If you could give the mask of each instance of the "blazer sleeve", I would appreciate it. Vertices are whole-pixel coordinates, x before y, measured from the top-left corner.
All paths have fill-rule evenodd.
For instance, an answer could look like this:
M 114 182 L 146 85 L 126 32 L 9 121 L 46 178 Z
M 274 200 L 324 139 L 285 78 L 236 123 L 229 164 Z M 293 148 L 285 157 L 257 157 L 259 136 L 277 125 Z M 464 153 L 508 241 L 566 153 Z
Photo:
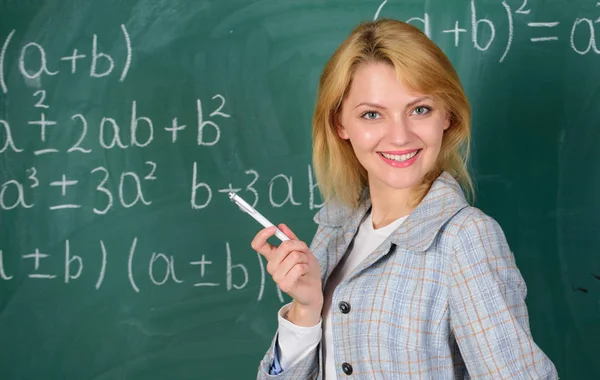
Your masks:
M 320 364 L 319 350 L 320 344 L 315 347 L 305 356 L 296 363 L 288 368 L 281 368 L 284 370 L 277 374 L 270 374 L 270 372 L 277 372 L 276 368 L 272 370 L 275 358 L 275 352 L 278 336 L 276 334 L 270 346 L 260 364 L 258 369 L 257 380 L 274 379 L 294 380 L 301 379 L 313 379 L 317 378 L 320 368 Z M 331 228 L 319 225 L 316 234 L 311 243 L 310 250 L 314 253 L 321 246 L 325 244 L 331 233 Z M 321 268 L 322 276 L 324 275 L 324 257 L 317 255 Z
M 318 346 L 298 362 L 288 368 L 284 368 L 282 372 L 276 375 L 270 374 L 272 366 L 274 362 L 275 347 L 277 340 L 277 335 L 276 335 L 269 349 L 262 360 L 258 369 L 257 380 L 274 379 L 290 380 L 303 379 L 312 379 L 316 378 L 319 372 L 318 351 Z
M 530 330 L 528 313 L 525 301 L 527 291 L 525 282 L 517 267 L 502 230 L 496 221 L 475 208 L 458 232 L 451 264 L 449 305 L 451 326 L 457 342 L 460 352 L 471 378 L 518 379 L 559 379 L 554 365 L 533 340 Z

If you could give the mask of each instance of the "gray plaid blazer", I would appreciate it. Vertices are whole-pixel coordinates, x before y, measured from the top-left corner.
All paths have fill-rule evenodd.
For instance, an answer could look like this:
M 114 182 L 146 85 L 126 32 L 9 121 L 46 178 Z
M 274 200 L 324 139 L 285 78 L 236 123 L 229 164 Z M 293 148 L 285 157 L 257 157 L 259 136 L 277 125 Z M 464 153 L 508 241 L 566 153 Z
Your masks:
M 476 208 L 469 206 L 458 183 L 450 174 L 445 172 L 433 184 L 427 195 L 400 227 L 396 230 L 345 279 L 338 285 L 333 295 L 332 305 L 347 301 L 351 310 L 343 314 L 336 306 L 332 306 L 332 324 L 338 379 L 554 379 L 558 378 L 555 366 L 534 342 L 531 336 L 525 299 L 526 285 L 517 267 L 502 230 L 496 221 Z M 363 218 L 370 208 L 370 199 L 365 199 L 356 210 L 328 203 L 314 217 L 318 227 L 310 248 L 320 264 L 324 284 L 341 258 L 347 251 Z M 276 336 L 259 367 L 257 379 L 322 379 L 322 370 L 320 347 L 296 364 L 277 375 L 269 375 Z

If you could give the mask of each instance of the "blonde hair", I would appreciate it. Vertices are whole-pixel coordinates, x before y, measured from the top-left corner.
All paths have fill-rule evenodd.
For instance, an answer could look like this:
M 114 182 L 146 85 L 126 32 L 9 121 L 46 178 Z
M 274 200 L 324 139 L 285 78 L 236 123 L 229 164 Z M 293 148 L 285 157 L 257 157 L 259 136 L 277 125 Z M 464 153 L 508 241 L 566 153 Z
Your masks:
M 435 166 L 425 177 L 417 192 L 414 204 L 418 204 L 426 194 L 432 183 L 443 171 L 447 171 L 455 177 L 467 195 L 467 199 L 472 199 L 474 193 L 473 186 L 467 167 L 469 152 L 471 121 L 471 110 L 458 76 L 451 63 L 439 47 L 417 28 L 400 21 L 382 19 L 360 24 L 339 47 L 326 64 L 320 79 L 318 95 L 312 122 L 313 162 L 317 183 L 325 201 L 336 198 L 349 207 L 356 208 L 368 183 L 367 172 L 357 159 L 349 142 L 340 138 L 337 133 L 337 120 L 343 101 L 350 88 L 353 76 L 359 65 L 372 62 L 384 62 L 393 66 L 398 75 L 411 90 L 432 96 L 444 105 L 450 117 L 450 126 L 444 133 L 441 149 Z

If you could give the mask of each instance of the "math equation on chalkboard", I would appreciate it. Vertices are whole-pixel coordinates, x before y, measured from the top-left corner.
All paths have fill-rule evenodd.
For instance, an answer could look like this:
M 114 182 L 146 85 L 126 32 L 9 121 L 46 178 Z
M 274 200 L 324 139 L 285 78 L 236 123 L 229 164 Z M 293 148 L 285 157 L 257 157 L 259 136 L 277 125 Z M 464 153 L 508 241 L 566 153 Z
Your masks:
M 227 94 L 216 92 L 203 99 L 199 98 L 190 101 L 190 106 L 195 108 L 195 120 L 184 120 L 173 114 L 169 125 L 158 124 L 149 114 L 146 106 L 133 99 L 127 101 L 130 110 L 126 116 L 106 114 L 100 117 L 79 112 L 51 117 L 53 105 L 49 99 L 48 92 L 41 84 L 49 77 L 83 75 L 91 80 L 112 80 L 121 83 L 126 81 L 135 60 L 135 45 L 125 23 L 115 28 L 114 34 L 119 36 L 117 46 L 109 52 L 101 49 L 102 34 L 91 34 L 65 55 L 56 56 L 50 49 L 35 41 L 22 41 L 17 48 L 9 49 L 19 31 L 14 28 L 4 37 L 0 54 L 0 91 L 7 98 L 13 90 L 6 78 L 7 66 L 13 65 L 22 79 L 11 83 L 25 83 L 32 89 L 30 101 L 34 111 L 28 115 L 28 120 L 16 124 L 0 113 L 0 154 L 31 155 L 49 160 L 64 154 L 78 159 L 99 150 L 108 151 L 149 148 L 155 140 L 166 139 L 176 145 L 184 132 L 187 139 L 193 138 L 199 148 L 215 147 L 221 141 L 223 127 L 233 115 L 227 104 Z M 469 22 L 461 24 L 459 14 L 452 25 L 443 25 L 427 12 L 409 17 L 406 21 L 420 27 L 431 38 L 441 43 L 447 49 L 457 48 L 467 41 L 476 51 L 485 52 L 493 50 L 499 53 L 498 62 L 506 62 L 519 33 L 527 35 L 525 41 L 533 45 L 566 43 L 576 55 L 600 54 L 595 32 L 600 22 L 600 2 L 592 2 L 565 26 L 565 21 L 538 18 L 529 0 L 514 2 L 500 1 L 495 5 L 501 12 L 494 13 L 494 17 L 485 15 L 479 2 L 471 0 L 466 8 Z M 157 161 L 147 160 L 144 166 L 113 172 L 101 164 L 90 169 L 86 176 L 96 191 L 95 204 L 80 204 L 71 196 L 76 193 L 81 180 L 69 172 L 44 173 L 54 177 L 41 181 L 38 167 L 33 165 L 15 178 L 0 178 L 0 211 L 34 207 L 38 198 L 54 193 L 55 203 L 43 206 L 50 210 L 79 209 L 96 214 L 102 215 L 117 207 L 149 206 L 153 203 L 146 191 L 160 178 L 161 167 Z M 190 207 L 196 210 L 207 208 L 216 192 L 245 191 L 255 206 L 260 195 L 253 186 L 261 175 L 255 169 L 245 171 L 248 181 L 238 183 L 208 184 L 198 178 L 198 165 L 195 161 L 191 169 Z M 288 203 L 297 205 L 292 190 L 292 177 L 282 173 L 269 179 L 269 201 L 272 206 L 280 207 Z M 14 130 L 25 128 L 38 136 L 38 144 L 24 146 L 14 135 Z M 386 12 L 394 2 L 386 0 L 374 5 L 374 18 L 395 16 Z M 310 209 L 315 208 L 313 179 L 310 166 L 307 172 Z M 287 187 L 286 195 L 279 199 L 274 194 L 274 187 Z M 49 137 L 67 134 L 72 141 L 65 145 L 63 139 Z M 60 141 L 62 146 L 53 146 L 53 141 Z M 499 20 L 497 15 L 504 15 L 505 19 Z M 591 15 L 597 9 L 597 17 Z M 503 46 L 490 49 L 499 44 Z
M 520 0 L 516 3 L 505 0 L 495 2 L 497 7 L 502 10 L 503 19 L 492 18 L 481 14 L 478 10 L 478 1 L 471 0 L 469 6 L 469 21 L 463 24 L 457 19 L 451 25 L 438 25 L 434 16 L 427 12 L 410 18 L 406 21 L 421 27 L 427 36 L 437 42 L 448 37 L 452 39 L 449 45 L 458 48 L 465 39 L 477 50 L 481 52 L 486 52 L 496 45 L 500 45 L 498 61 L 503 63 L 507 58 L 517 38 L 524 34 L 529 45 L 538 47 L 545 44 L 553 47 L 561 43 L 566 43 L 573 53 L 580 55 L 600 55 L 600 49 L 596 40 L 596 26 L 600 21 L 600 2 L 590 1 L 589 5 L 597 7 L 596 17 L 591 17 L 587 10 L 582 9 L 580 16 L 568 21 L 568 25 L 560 25 L 566 22 L 552 19 L 540 19 L 532 9 L 530 0 Z M 389 16 L 385 12 L 386 6 L 395 2 L 389 0 L 385 0 L 379 6 L 375 14 L 375 19 L 381 16 Z M 439 26 L 442 30 L 437 34 L 433 30 L 433 26 Z
M 94 84 L 125 86 L 135 73 L 136 63 L 144 59 L 130 33 L 131 25 L 117 24 L 97 33 L 82 33 L 76 42 L 65 49 L 57 49 L 26 37 L 20 38 L 25 32 L 15 28 L 0 36 L 0 158 L 24 161 L 27 166 L 9 170 L 0 165 L 0 213 L 33 213 L 41 208 L 48 220 L 84 215 L 106 219 L 108 215 L 132 209 L 137 211 L 157 207 L 157 188 L 173 181 L 172 170 L 183 168 L 186 178 L 176 185 L 180 191 L 185 185 L 185 208 L 205 215 L 215 211 L 208 208 L 221 194 L 224 201 L 228 192 L 238 193 L 255 208 L 261 200 L 275 209 L 287 206 L 312 211 L 323 206 L 308 155 L 301 163 L 301 175 L 280 172 L 250 165 L 239 168 L 235 174 L 222 175 L 200 159 L 167 162 L 184 143 L 189 155 L 220 149 L 233 151 L 239 147 L 231 143 L 241 131 L 234 121 L 249 118 L 233 100 L 240 90 L 223 79 L 214 80 L 202 96 L 180 97 L 177 105 L 183 114 L 171 114 L 163 109 L 158 113 L 141 95 L 117 99 L 122 108 L 104 107 L 102 100 L 114 100 L 104 95 L 91 111 L 71 111 L 70 104 L 62 99 L 52 81 L 58 78 L 76 78 L 94 92 Z M 600 2 L 592 1 L 571 12 L 573 18 L 552 19 L 542 15 L 542 6 L 526 0 L 486 2 L 470 0 L 452 14 L 423 11 L 413 13 L 404 20 L 421 29 L 448 52 L 465 47 L 500 65 L 518 57 L 513 48 L 518 44 L 521 49 L 534 48 L 551 54 L 558 45 L 575 57 L 600 55 L 597 33 L 600 23 Z M 232 264 L 230 242 L 224 244 L 226 263 L 222 269 L 225 281 L 204 280 L 205 269 L 213 264 L 211 258 L 204 255 L 186 262 L 178 262 L 173 255 L 157 252 L 143 259 L 136 255 L 138 238 L 129 241 L 127 260 L 118 264 L 127 269 L 127 277 L 133 290 L 140 292 L 134 268 L 141 266 L 148 269 L 142 275 L 154 285 L 191 283 L 197 287 L 223 287 L 228 290 L 244 288 L 248 282 L 248 268 L 242 264 Z M 61 279 L 67 284 L 94 272 L 96 290 L 101 287 L 110 268 L 111 256 L 105 240 L 89 243 L 97 248 L 99 266 L 84 265 L 84 255 L 73 252 L 72 241 L 65 239 L 59 253 L 55 244 L 51 254 L 42 246 L 18 253 L 0 245 L 0 279 L 9 281 L 14 277 L 4 259 L 9 255 L 30 265 L 29 279 Z M 365 18 L 396 17 L 392 10 L 401 5 L 398 1 L 373 1 L 373 14 L 366 14 Z M 184 280 L 177 272 L 183 266 L 198 266 L 198 281 Z M 44 262 L 60 260 L 61 273 L 44 271 Z M 265 276 L 263 261 L 257 254 L 261 283 L 258 299 L 262 298 Z M 12 112 L 10 100 L 17 93 L 19 106 L 25 116 Z M 133 152 L 140 161 L 128 162 L 122 153 Z M 84 162 L 86 166 L 75 170 L 64 162 Z M 251 146 L 249 150 L 260 150 L 262 146 Z M 122 165 L 110 165 L 112 161 L 120 161 Z M 211 71 L 201 73 L 210 77 Z M 158 151 L 161 157 L 152 157 Z
M 256 300 L 261 301 L 265 294 L 265 284 L 269 275 L 265 268 L 265 260 L 256 252 L 256 265 L 259 269 L 258 285 L 250 275 L 256 273 L 246 262 L 236 262 L 229 242 L 225 242 L 222 252 L 213 252 L 212 256 L 203 252 L 194 258 L 187 256 L 185 261 L 174 254 L 153 251 L 151 255 L 140 255 L 138 246 L 138 237 L 134 237 L 130 242 L 129 252 L 111 252 L 104 240 L 98 240 L 97 245 L 98 265 L 92 266 L 87 263 L 91 253 L 88 246 L 84 255 L 74 252 L 69 239 L 65 241 L 59 252 L 49 253 L 36 247 L 31 253 L 16 255 L 22 263 L 18 265 L 21 272 L 25 270 L 27 278 L 33 281 L 59 280 L 68 286 L 85 278 L 87 282 L 93 281 L 95 290 L 101 289 L 107 278 L 115 278 L 114 274 L 109 273 L 111 268 L 120 273 L 126 273 L 128 283 L 134 292 L 139 293 L 145 291 L 139 283 L 144 283 L 151 287 L 170 285 L 212 289 L 221 289 L 227 292 L 232 291 L 243 290 L 252 284 L 251 288 L 256 290 Z M 0 280 L 10 281 L 16 277 L 5 263 L 5 254 L 14 254 L 0 249 Z M 273 290 L 280 302 L 284 302 L 283 294 L 277 286 Z M 185 269 L 187 276 L 182 276 L 177 272 Z M 225 256 L 224 263 L 215 259 Z M 60 272 L 55 270 L 56 265 L 61 268 Z
M 217 93 L 207 99 L 197 99 L 189 104 L 195 108 L 196 118 L 184 122 L 175 115 L 169 125 L 158 127 L 153 119 L 140 111 L 141 105 L 135 100 L 130 101 L 130 111 L 126 118 L 109 115 L 96 119 L 81 113 L 66 114 L 54 119 L 48 116 L 52 111 L 52 105 L 47 99 L 47 89 L 37 89 L 31 93 L 31 105 L 34 111 L 28 115 L 29 119 L 25 123 L 30 132 L 39 135 L 39 148 L 24 148 L 13 136 L 13 129 L 25 127 L 11 123 L 9 119 L 0 119 L 0 154 L 30 155 L 46 161 L 65 154 L 78 160 L 99 150 L 109 151 L 147 148 L 157 139 L 168 141 L 175 145 L 182 133 L 193 132 L 186 135 L 186 139 L 192 137 L 198 147 L 214 147 L 222 140 L 222 123 L 231 117 L 225 96 Z M 83 204 L 74 202 L 81 180 L 68 172 L 50 173 L 53 177 L 44 182 L 40 178 L 39 170 L 34 164 L 16 178 L 0 178 L 0 210 L 27 209 L 36 206 L 36 198 L 51 196 L 55 203 L 45 206 L 51 211 L 80 209 L 102 216 L 118 206 L 126 209 L 136 206 L 149 206 L 153 203 L 146 190 L 159 180 L 161 168 L 157 162 L 148 159 L 142 167 L 136 165 L 136 170 L 123 170 L 116 173 L 101 165 L 91 168 L 84 174 L 87 181 L 93 183 L 95 204 Z M 121 24 L 123 62 L 119 62 L 110 55 L 99 50 L 97 34 L 92 35 L 88 53 L 75 48 L 71 55 L 56 58 L 53 63 L 43 46 L 35 42 L 28 42 L 23 45 L 17 58 L 19 71 L 26 81 L 40 82 L 44 76 L 71 75 L 83 69 L 90 78 L 107 78 L 113 75 L 119 83 L 126 80 L 135 53 L 126 26 Z M 238 183 L 209 184 L 198 179 L 198 164 L 194 161 L 191 167 L 190 208 L 196 210 L 204 209 L 209 205 L 215 193 L 244 192 L 254 207 L 259 200 L 259 192 L 253 187 L 260 177 L 258 170 L 248 169 Z M 281 207 L 287 204 L 300 205 L 294 198 L 292 177 L 282 173 L 271 177 L 268 182 L 268 195 L 270 204 L 274 207 Z M 314 202 L 316 188 L 310 165 L 308 165 L 308 178 L 309 206 L 310 210 L 321 207 Z M 6 39 L 0 57 L 0 70 L 5 66 L 7 47 L 16 31 L 12 30 Z M 66 135 L 72 140 L 65 146 L 63 139 L 49 139 L 50 135 Z M 1 90 L 10 96 L 10 92 L 4 80 L 0 77 Z M 51 142 L 58 140 L 63 147 L 53 146 Z M 87 66 L 81 62 L 87 59 Z
M 186 153 L 215 149 L 232 139 L 234 112 L 228 102 L 229 96 L 221 90 L 179 102 L 178 108 L 190 111 L 183 115 L 167 115 L 163 110 L 159 119 L 154 108 L 138 98 L 119 99 L 120 109 L 101 102 L 89 112 L 79 111 L 70 112 L 70 106 L 53 85 L 55 78 L 77 76 L 77 81 L 105 85 L 126 85 L 134 74 L 137 60 L 135 41 L 131 39 L 127 26 L 122 24 L 113 31 L 118 37 L 110 49 L 102 48 L 102 33 L 85 36 L 67 55 L 55 56 L 54 50 L 36 41 L 22 40 L 17 48 L 12 46 L 19 31 L 14 29 L 5 37 L 0 56 L 0 160 L 18 159 L 21 164 L 18 170 L 0 165 L 0 216 L 26 215 L 31 221 L 41 214 L 49 225 L 66 224 L 76 230 L 81 220 L 102 219 L 123 211 L 135 211 L 165 207 L 153 198 L 159 186 L 168 187 L 174 176 L 167 176 L 177 166 L 168 161 L 185 144 Z M 177 286 L 230 291 L 257 289 L 256 300 L 263 299 L 267 277 L 264 259 L 257 253 L 248 260 L 236 260 L 229 241 L 224 242 L 219 252 L 194 253 L 171 252 L 167 249 L 143 250 L 138 243 L 144 239 L 137 232 L 116 242 L 109 237 L 100 237 L 96 240 L 85 239 L 85 247 L 75 238 L 58 238 L 60 243 L 28 243 L 26 247 L 0 243 L 0 281 L 17 282 L 22 278 L 41 283 L 49 281 L 67 286 L 83 282 L 99 290 L 121 274 L 135 293 L 144 293 L 144 286 Z M 189 211 L 210 215 L 207 209 L 220 193 L 236 217 L 247 218 L 226 198 L 229 192 L 239 193 L 254 207 L 262 200 L 273 208 L 281 208 L 287 205 L 315 210 L 322 206 L 311 164 L 302 164 L 302 178 L 279 172 L 263 174 L 260 168 L 244 167 L 233 175 L 217 175 L 214 183 L 202 178 L 210 165 L 198 159 L 182 160 L 180 167 L 185 171 L 186 206 Z M 10 97 L 18 98 L 23 116 L 10 109 Z M 133 156 L 149 151 L 147 160 L 128 160 Z M 284 294 L 275 286 L 273 291 L 282 303 Z M 15 235 L 29 226 L 13 225 Z M 11 120 L 15 114 L 25 120 Z M 80 99 L 86 105 L 94 100 Z M 249 249 L 249 240 L 243 248 Z M 185 185 L 177 184 L 179 190 Z

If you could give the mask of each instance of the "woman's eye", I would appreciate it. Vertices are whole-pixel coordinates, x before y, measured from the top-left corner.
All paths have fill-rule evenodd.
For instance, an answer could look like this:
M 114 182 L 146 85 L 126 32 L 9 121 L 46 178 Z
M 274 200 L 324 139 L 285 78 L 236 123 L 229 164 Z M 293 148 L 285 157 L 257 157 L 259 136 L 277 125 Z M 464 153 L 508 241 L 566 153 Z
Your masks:
M 364 118 L 370 120 L 378 119 L 380 116 L 378 112 L 374 111 L 368 111 L 362 114 L 362 118 Z
M 431 111 L 431 108 L 430 108 L 426 106 L 418 106 L 413 110 L 413 114 L 419 115 L 423 115 L 426 114 Z

